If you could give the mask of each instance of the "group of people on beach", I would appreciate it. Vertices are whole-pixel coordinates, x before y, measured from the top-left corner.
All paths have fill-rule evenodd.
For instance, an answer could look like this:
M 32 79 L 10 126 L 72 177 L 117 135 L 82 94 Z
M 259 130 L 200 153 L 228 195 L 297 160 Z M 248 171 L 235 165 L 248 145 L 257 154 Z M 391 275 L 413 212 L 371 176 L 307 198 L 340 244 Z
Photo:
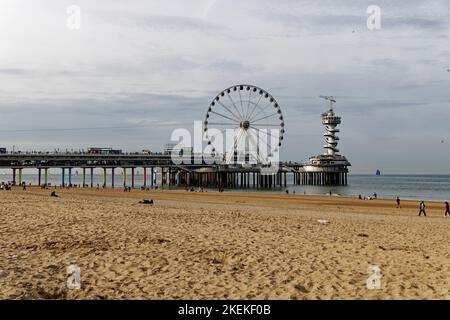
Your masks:
M 426 215 L 426 206 L 424 201 L 421 201 L 419 205 L 419 212 L 418 216 L 420 216 L 423 214 L 425 217 Z M 445 217 L 449 216 L 450 218 L 450 207 L 448 201 L 445 201 L 444 204 L 444 211 L 445 209 L 444 215 Z M 396 202 L 396 208 L 401 208 L 401 202 L 399 197 L 397 195 Z
M 0 190 L 3 190 L 10 191 L 13 185 L 11 182 L 6 182 L 8 183 L 2 182 L 1 182 L 0 186 Z
M 362 196 L 360 193 L 358 197 L 359 199 L 360 200 L 372 200 L 377 199 L 377 193 L 373 193 L 373 195 L 369 196 Z

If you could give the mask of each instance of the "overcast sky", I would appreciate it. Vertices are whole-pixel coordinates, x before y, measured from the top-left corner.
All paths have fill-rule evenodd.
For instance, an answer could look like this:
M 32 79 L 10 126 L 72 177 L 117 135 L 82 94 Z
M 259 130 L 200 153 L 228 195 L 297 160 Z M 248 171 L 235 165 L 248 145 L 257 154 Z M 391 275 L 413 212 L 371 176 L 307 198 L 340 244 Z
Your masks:
M 323 152 L 324 137 L 319 115 L 328 107 L 318 96 L 324 94 L 337 97 L 336 111 L 343 118 L 338 149 L 353 163 L 352 173 L 373 173 L 379 168 L 385 173 L 450 173 L 450 71 L 450 5 L 448 0 L 423 1 L 409 0 L 394 1 L 294 0 L 178 0 L 151 1 L 87 0 L 1 0 L 0 5 L 0 146 L 19 149 L 86 148 L 90 146 L 109 146 L 130 151 L 146 149 L 161 150 L 174 129 L 182 127 L 192 129 L 194 121 L 203 119 L 211 99 L 220 91 L 233 84 L 248 83 L 267 89 L 277 100 L 285 116 L 286 132 L 281 158 L 298 161 Z M 372 4 L 381 7 L 381 30 L 367 29 L 367 7 Z M 68 5 L 81 7 L 81 28 L 73 31 L 66 26 Z

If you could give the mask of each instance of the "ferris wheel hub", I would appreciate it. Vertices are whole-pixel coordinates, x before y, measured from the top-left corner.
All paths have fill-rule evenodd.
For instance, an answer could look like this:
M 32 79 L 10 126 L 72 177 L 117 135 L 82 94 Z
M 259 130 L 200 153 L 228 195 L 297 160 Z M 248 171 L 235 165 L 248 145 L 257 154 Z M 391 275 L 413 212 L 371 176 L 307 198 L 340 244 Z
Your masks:
M 245 129 L 243 130 L 248 130 L 250 127 L 250 122 L 247 120 L 243 121 L 241 121 L 240 124 L 240 128 Z

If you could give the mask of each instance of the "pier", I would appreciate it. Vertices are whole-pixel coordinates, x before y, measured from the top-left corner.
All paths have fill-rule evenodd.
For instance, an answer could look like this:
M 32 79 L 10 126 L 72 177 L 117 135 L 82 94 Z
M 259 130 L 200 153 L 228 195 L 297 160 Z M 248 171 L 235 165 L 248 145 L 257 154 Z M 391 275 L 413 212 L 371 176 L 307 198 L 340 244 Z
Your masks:
M 293 172 L 289 166 L 280 166 L 279 170 L 271 174 L 261 174 L 261 168 L 257 165 L 248 167 L 236 165 L 215 164 L 209 165 L 205 163 L 188 165 L 177 165 L 173 163 L 170 155 L 137 153 L 129 154 L 111 154 L 105 155 L 82 153 L 9 153 L 0 155 L 0 169 L 12 169 L 12 184 L 17 185 L 23 184 L 23 169 L 35 169 L 38 176 L 38 186 L 48 185 L 48 174 L 50 169 L 58 169 L 61 173 L 61 186 L 72 186 L 72 177 L 75 169 L 81 169 L 82 179 L 81 187 L 94 187 L 94 169 L 100 168 L 103 176 L 102 187 L 114 187 L 114 177 L 120 169 L 123 174 L 123 185 L 126 186 L 127 175 L 131 174 L 131 187 L 154 188 L 158 182 L 162 187 L 185 187 L 224 188 L 249 188 L 262 189 L 281 188 L 287 186 L 287 174 Z M 143 186 L 135 185 L 136 169 L 143 169 Z M 108 172 L 111 174 L 112 180 L 108 186 L 107 179 Z M 156 174 L 159 173 L 159 182 Z
M 226 130 L 227 126 L 240 130 L 234 138 L 233 150 L 223 154 L 220 162 L 214 157 L 215 149 L 211 149 L 210 154 L 192 154 L 190 149 L 187 161 L 176 164 L 172 159 L 171 152 L 155 153 L 147 152 L 124 153 L 120 150 L 100 148 L 91 148 L 86 152 L 25 152 L 15 151 L 8 153 L 5 148 L 0 148 L 0 169 L 12 169 L 12 185 L 23 185 L 23 169 L 35 169 L 37 173 L 39 186 L 48 185 L 49 169 L 61 171 L 61 186 L 73 186 L 72 178 L 74 169 L 81 169 L 82 175 L 81 187 L 94 187 L 94 169 L 100 168 L 103 176 L 102 187 L 108 187 L 107 177 L 109 172 L 112 178 L 109 185 L 115 188 L 115 176 L 119 169 L 122 173 L 122 185 L 127 187 L 127 174 L 131 175 L 131 187 L 153 188 L 158 184 L 163 187 L 169 187 L 233 189 L 239 188 L 268 189 L 287 187 L 288 174 L 295 185 L 315 185 L 320 186 L 347 185 L 348 167 L 351 165 L 344 156 L 338 154 L 337 143 L 339 139 L 336 135 L 339 131 L 336 127 L 341 123 L 341 118 L 334 113 L 333 104 L 337 101 L 332 97 L 322 97 L 330 102 L 330 109 L 321 115 L 322 123 L 326 129 L 326 154 L 312 157 L 307 162 L 281 162 L 273 163 L 268 154 L 261 153 L 263 147 L 269 146 L 270 153 L 274 152 L 268 142 L 269 138 L 275 138 L 269 133 L 264 141 L 258 134 L 260 129 L 271 128 L 278 128 L 279 134 L 276 138 L 275 152 L 279 152 L 285 133 L 284 117 L 279 104 L 266 90 L 250 85 L 237 85 L 226 89 L 218 94 L 209 105 L 203 125 L 203 131 L 209 139 L 217 135 L 213 130 L 215 125 Z M 236 148 L 240 139 L 254 142 L 255 149 L 243 152 L 243 163 L 236 162 L 240 151 Z M 135 175 L 138 168 L 144 170 L 143 186 L 135 186 Z M 271 113 L 264 115 L 268 107 Z M 262 102 L 266 107 L 258 106 Z

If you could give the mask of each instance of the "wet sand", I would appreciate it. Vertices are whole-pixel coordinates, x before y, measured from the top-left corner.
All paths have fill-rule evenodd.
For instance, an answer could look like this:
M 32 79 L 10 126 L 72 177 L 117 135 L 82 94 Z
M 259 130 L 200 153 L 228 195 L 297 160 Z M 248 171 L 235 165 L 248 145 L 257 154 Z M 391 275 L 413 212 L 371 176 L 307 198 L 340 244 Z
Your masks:
M 16 188 L 12 191 L 0 191 L 0 298 L 7 299 L 277 299 L 450 299 L 450 218 L 444 218 L 443 203 L 427 203 L 428 217 L 418 217 L 418 202 L 402 201 L 402 209 L 395 209 L 395 200 L 362 200 L 340 197 L 218 192 L 192 193 L 181 191 L 133 191 L 127 194 L 120 190 L 56 189 L 59 198 L 50 197 L 51 190 L 30 188 L 26 191 Z M 69 290 L 66 286 L 66 267 L 73 263 L 81 268 L 81 290 Z M 369 290 L 366 286 L 369 265 L 379 265 L 383 275 L 380 290 Z M 154 199 L 155 206 L 139 204 L 141 199 Z M 318 223 L 319 219 L 329 220 L 327 224 Z

